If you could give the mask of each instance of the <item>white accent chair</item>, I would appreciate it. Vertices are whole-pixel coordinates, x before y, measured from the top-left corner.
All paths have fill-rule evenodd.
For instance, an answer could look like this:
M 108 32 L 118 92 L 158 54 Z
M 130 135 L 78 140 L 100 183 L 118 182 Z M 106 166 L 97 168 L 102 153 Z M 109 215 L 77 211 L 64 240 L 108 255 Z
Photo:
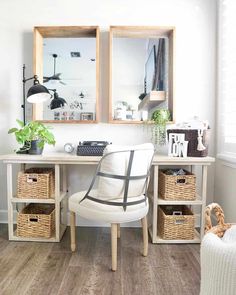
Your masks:
M 75 218 L 76 214 L 84 218 L 106 222 L 111 224 L 112 271 L 116 271 L 117 267 L 117 237 L 120 237 L 120 224 L 135 221 L 141 219 L 143 234 L 143 239 L 144 245 L 143 252 L 143 256 L 147 256 L 148 250 L 148 232 L 146 215 L 149 207 L 146 193 L 149 177 L 149 173 L 154 152 L 154 146 L 150 143 L 140 145 L 125 147 L 124 146 L 108 145 L 104 151 L 104 155 L 98 165 L 95 175 L 87 192 L 83 191 L 73 194 L 69 199 L 69 207 L 71 219 L 70 223 L 71 229 L 71 250 L 75 251 L 76 247 L 75 228 Z
M 236 225 L 229 224 L 224 222 L 224 213 L 221 207 L 216 203 L 212 203 L 206 207 L 205 214 L 206 219 L 205 226 L 206 234 L 203 239 L 201 245 L 201 286 L 200 295 L 236 295 Z M 212 227 L 211 218 L 211 213 L 214 209 L 217 221 L 217 225 Z
M 222 239 L 216 235 L 212 233 L 207 233 L 203 239 L 201 246 L 201 295 L 236 295 L 236 226 L 231 227 L 233 228 L 228 229 Z M 228 237 L 228 240 L 225 240 L 225 237 Z

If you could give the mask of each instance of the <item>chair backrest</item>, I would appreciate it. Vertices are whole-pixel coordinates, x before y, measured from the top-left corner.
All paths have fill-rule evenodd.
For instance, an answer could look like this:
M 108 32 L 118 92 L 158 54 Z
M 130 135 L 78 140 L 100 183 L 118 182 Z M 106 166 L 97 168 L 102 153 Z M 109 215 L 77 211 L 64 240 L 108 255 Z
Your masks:
M 109 145 L 104 151 L 104 155 L 99 164 L 92 182 L 88 191 L 84 199 L 87 198 L 97 202 L 109 205 L 123 206 L 126 210 L 126 206 L 133 205 L 143 202 L 145 199 L 132 201 L 130 199 L 141 196 L 146 193 L 148 182 L 150 169 L 154 152 L 154 146 L 150 143 L 133 146 L 125 146 Z M 93 192 L 97 183 L 96 195 L 92 196 L 92 190 Z

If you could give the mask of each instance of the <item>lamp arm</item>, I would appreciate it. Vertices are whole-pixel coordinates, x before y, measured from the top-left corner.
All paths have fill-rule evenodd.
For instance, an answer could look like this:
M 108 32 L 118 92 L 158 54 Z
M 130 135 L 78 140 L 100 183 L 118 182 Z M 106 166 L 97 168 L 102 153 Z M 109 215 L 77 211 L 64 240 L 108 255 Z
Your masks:
M 35 79 L 33 80 L 38 80 L 38 76 L 36 75 L 35 75 L 32 77 L 26 79 L 25 74 L 25 67 L 26 69 L 25 64 L 23 64 L 23 78 L 22 82 L 25 83 L 30 80 Z
M 34 81 L 38 81 L 38 77 L 39 76 L 35 75 L 32 77 L 26 79 L 25 74 L 25 64 L 23 64 L 23 80 L 22 78 L 23 86 L 23 105 L 22 103 L 21 107 L 23 110 L 23 121 L 25 126 L 26 122 L 26 109 L 25 111 L 26 102 L 25 87 L 26 89 L 25 85 L 27 81 L 34 79 Z
M 30 80 L 35 79 L 33 80 L 38 80 L 38 76 L 36 75 L 34 75 L 34 76 L 30 78 L 24 79 L 21 81 L 24 83 Z
M 25 85 L 26 81 L 25 76 L 25 64 L 23 64 L 23 81 L 22 79 L 23 85 L 23 105 L 22 103 L 21 107 L 23 110 L 23 120 L 25 126 L 26 123 L 26 114 L 25 107 L 26 103 L 25 92 Z

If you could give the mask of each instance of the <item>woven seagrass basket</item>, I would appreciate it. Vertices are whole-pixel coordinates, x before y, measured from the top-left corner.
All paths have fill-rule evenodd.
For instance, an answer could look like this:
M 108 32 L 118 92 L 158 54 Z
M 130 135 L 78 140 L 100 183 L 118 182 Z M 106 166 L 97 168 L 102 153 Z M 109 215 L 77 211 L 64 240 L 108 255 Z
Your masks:
M 24 172 L 19 172 L 18 174 L 17 185 L 17 197 L 20 198 L 27 198 L 42 199 L 55 198 L 55 178 L 54 169 L 52 168 L 32 168 L 28 169 Z
M 37 204 L 31 203 L 21 210 L 17 217 L 17 236 L 24 237 L 37 237 L 50 238 L 55 230 L 55 206 L 51 204 Z
M 187 206 L 183 205 L 164 205 L 158 207 L 158 233 L 162 239 L 173 240 L 189 240 L 194 239 L 195 217 L 193 213 Z M 183 215 L 173 215 L 173 211 L 181 211 Z
M 187 175 L 169 175 L 165 174 L 165 170 L 160 170 L 159 172 L 158 187 L 159 193 L 161 198 L 167 200 L 195 200 L 196 198 L 196 176 L 193 174 L 185 170 L 186 174 Z
M 215 234 L 220 237 L 223 237 L 226 230 L 227 230 L 234 224 L 230 223 L 225 223 L 224 218 L 224 213 L 221 206 L 217 203 L 212 203 L 208 205 L 205 210 L 205 234 L 210 232 Z M 213 210 L 216 217 L 217 223 L 217 225 L 213 226 L 212 225 L 211 216 Z

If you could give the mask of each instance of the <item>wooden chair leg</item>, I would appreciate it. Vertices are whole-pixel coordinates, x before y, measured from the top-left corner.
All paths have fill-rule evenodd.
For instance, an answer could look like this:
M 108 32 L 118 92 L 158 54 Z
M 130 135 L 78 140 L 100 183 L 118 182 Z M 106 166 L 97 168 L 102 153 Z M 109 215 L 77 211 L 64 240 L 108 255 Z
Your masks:
M 116 271 L 117 269 L 117 224 L 111 224 L 111 244 L 112 260 L 112 271 Z
M 147 218 L 145 215 L 145 217 L 141 219 L 142 226 L 143 236 L 143 256 L 147 256 L 148 254 L 148 231 L 147 222 Z
M 75 235 L 75 212 L 72 212 L 71 210 L 70 215 L 70 226 L 71 242 L 71 251 L 74 252 L 76 248 Z
M 120 238 L 121 233 L 120 232 L 120 224 L 117 224 L 117 238 Z

